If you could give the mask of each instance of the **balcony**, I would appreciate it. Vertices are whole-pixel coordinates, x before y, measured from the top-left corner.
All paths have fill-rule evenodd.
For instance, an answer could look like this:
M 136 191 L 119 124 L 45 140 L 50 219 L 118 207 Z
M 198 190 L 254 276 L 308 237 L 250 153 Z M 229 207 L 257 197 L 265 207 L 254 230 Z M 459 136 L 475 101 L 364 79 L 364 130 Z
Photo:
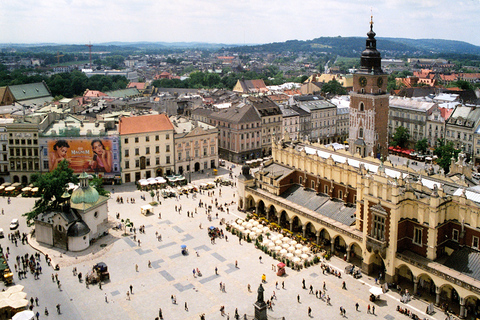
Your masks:
M 366 249 L 370 252 L 374 251 L 372 252 L 378 253 L 384 260 L 386 257 L 386 249 L 388 245 L 387 241 L 384 240 L 380 240 L 373 236 L 369 235 L 367 235 L 366 242 Z

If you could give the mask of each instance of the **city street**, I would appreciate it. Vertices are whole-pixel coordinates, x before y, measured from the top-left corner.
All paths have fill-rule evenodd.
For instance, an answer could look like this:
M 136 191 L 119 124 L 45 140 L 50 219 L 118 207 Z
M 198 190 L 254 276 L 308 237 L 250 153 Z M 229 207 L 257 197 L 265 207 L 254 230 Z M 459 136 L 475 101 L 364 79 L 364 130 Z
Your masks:
M 39 306 L 33 309 L 39 311 L 42 319 L 153 319 L 159 316 L 160 307 L 164 319 L 199 319 L 200 314 L 205 313 L 205 319 L 226 319 L 220 315 L 220 307 L 225 305 L 225 311 L 232 320 L 237 307 L 242 320 L 244 314 L 252 316 L 262 274 L 266 274 L 265 301 L 275 294 L 273 309 L 268 311 L 269 316 L 280 319 L 308 319 L 307 310 L 311 306 L 313 319 L 343 319 L 339 311 L 342 306 L 346 311 L 346 319 L 408 319 L 396 310 L 397 304 L 407 308 L 422 318 L 444 320 L 446 316 L 437 309 L 433 317 L 424 314 L 427 305 L 422 301 L 414 300 L 405 305 L 399 302 L 399 293 L 390 291 L 374 304 L 369 301 L 369 291 L 375 280 L 365 275 L 358 280 L 343 274 L 346 262 L 336 257 L 327 262 L 342 273 L 342 279 L 323 274 L 319 264 L 300 271 L 294 271 L 288 268 L 286 276 L 278 278 L 271 267 L 279 263 L 255 248 L 254 244 L 243 241 L 239 244 L 238 238 L 225 230 L 225 226 L 219 224 L 222 217 L 228 222 L 245 215 L 237 210 L 235 199 L 236 188 L 229 186 L 212 189 L 215 193 L 211 198 L 205 193 L 194 198 L 183 195 L 178 201 L 174 198 L 163 199 L 153 215 L 142 216 L 139 208 L 153 200 L 147 192 L 138 191 L 133 184 L 116 186 L 109 202 L 109 219 L 118 225 L 116 214 L 120 213 L 120 219 L 128 218 L 134 222 L 136 232 L 123 237 L 123 231 L 111 230 L 110 234 L 94 243 L 90 249 L 81 253 L 68 253 L 50 248 L 44 249 L 60 267 L 58 274 L 61 285 L 61 291 L 50 277 L 56 272 L 46 264 L 42 254 L 43 273 L 37 281 L 29 273 L 26 279 L 20 281 L 15 273 L 14 283 L 24 285 L 27 298 L 39 297 Z M 0 225 L 5 231 L 5 238 L 0 240 L 3 248 L 10 247 L 9 263 L 13 270 L 14 257 L 27 253 L 32 254 L 36 251 L 28 245 L 15 245 L 8 241 L 8 226 L 12 218 L 20 218 L 20 232 L 28 232 L 24 217 L 19 216 L 33 207 L 34 199 L 12 198 L 12 204 L 8 205 L 6 198 L 0 198 L 0 207 L 5 209 L 5 215 L 0 216 Z M 71 273 L 74 267 L 85 276 L 97 262 L 106 262 L 111 279 L 103 284 L 101 290 L 97 284 L 88 287 Z M 327 295 L 331 297 L 331 306 L 302 288 L 302 279 L 316 290 L 321 290 L 325 281 Z M 206 233 L 209 226 L 220 227 L 228 238 L 218 239 L 213 244 Z M 194 184 L 213 180 L 212 173 L 193 173 L 192 178 Z M 200 200 L 214 207 L 211 221 L 207 220 L 206 209 L 197 207 Z M 221 204 L 227 204 L 228 214 L 215 209 L 215 199 Z M 190 253 L 186 256 L 181 254 L 181 245 L 186 245 Z M 366 313 L 368 304 L 375 307 L 375 315 Z M 63 314 L 57 315 L 54 306 L 59 303 Z M 219 174 L 228 176 L 228 171 L 220 167 Z M 138 233 L 138 227 L 145 225 L 145 234 Z M 117 197 L 124 197 L 124 205 L 116 202 Z M 197 267 L 201 271 L 202 276 L 192 274 Z M 126 203 L 126 198 L 135 199 L 135 204 Z M 44 316 L 45 306 L 49 309 L 50 316 Z M 220 283 L 225 284 L 225 293 L 220 290 Z M 240 168 L 236 167 L 233 174 L 238 175 Z M 359 311 L 355 311 L 355 303 L 359 303 Z M 171 300 L 172 294 L 176 299 L 176 305 Z M 341 288 L 344 280 L 347 290 Z M 161 237 L 161 242 L 156 236 L 156 231 Z M 146 197 L 146 201 L 140 199 L 142 195 Z M 127 296 L 131 285 L 132 293 Z M 251 285 L 251 292 L 246 288 Z M 181 207 L 181 212 L 175 211 Z

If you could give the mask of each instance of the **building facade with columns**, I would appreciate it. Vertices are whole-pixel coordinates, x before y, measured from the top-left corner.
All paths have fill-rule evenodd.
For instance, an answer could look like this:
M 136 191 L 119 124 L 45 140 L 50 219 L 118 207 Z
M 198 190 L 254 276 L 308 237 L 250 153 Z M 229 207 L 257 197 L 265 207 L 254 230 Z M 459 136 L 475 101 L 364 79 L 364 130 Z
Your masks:
M 371 157 L 362 158 L 344 151 L 334 151 L 318 144 L 313 145 L 281 141 L 272 148 L 273 160 L 268 161 L 253 177 L 246 169 L 238 178 L 238 203 L 241 210 L 253 212 L 269 221 L 300 235 L 331 253 L 338 255 L 361 268 L 363 272 L 389 283 L 394 282 L 427 300 L 439 306 L 448 306 L 461 317 L 480 311 L 480 278 L 476 272 L 475 259 L 480 258 L 480 188 L 466 184 L 468 179 L 452 179 L 440 173 L 430 177 L 425 170 L 418 171 L 402 166 L 398 167 Z M 452 163 L 452 172 L 464 172 L 471 169 L 463 154 L 457 162 Z

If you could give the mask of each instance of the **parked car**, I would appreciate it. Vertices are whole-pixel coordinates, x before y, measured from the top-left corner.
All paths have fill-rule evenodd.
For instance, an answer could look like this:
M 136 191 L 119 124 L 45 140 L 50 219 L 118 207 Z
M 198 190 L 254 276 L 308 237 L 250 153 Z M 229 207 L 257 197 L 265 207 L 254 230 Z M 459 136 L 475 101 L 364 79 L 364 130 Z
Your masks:
M 10 224 L 10 230 L 14 230 L 18 228 L 19 224 L 19 223 L 18 219 L 13 219 Z

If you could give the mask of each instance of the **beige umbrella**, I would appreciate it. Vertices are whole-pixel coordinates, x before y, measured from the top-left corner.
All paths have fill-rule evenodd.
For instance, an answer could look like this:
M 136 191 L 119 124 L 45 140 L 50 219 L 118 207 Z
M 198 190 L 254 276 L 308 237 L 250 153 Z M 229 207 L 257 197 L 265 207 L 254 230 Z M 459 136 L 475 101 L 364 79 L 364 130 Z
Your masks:
M 253 223 L 253 227 L 254 225 L 255 227 L 259 225 L 259 222 L 257 221 L 253 221 L 252 225 Z
M 289 244 L 293 246 L 297 245 L 297 241 L 293 240 L 292 241 L 291 240 Z
M 301 254 L 300 257 L 305 260 L 306 258 L 307 260 L 309 256 L 306 254 Z
M 300 244 L 297 244 L 294 246 L 298 249 L 300 249 L 304 246 Z
M 295 255 L 299 256 L 303 253 L 302 252 L 301 250 L 295 250 L 294 254 L 295 252 Z
M 261 234 L 263 233 L 262 230 L 258 229 L 257 228 L 256 233 L 260 235 Z
M 290 259 L 294 257 L 295 256 L 291 253 L 289 253 L 285 256 Z
M 281 253 L 279 254 L 286 255 L 288 251 L 286 249 L 283 249 L 279 252 Z
M 295 251 L 295 247 L 292 246 L 287 249 L 287 250 L 292 253 Z
M 282 249 L 282 247 L 280 246 L 275 246 L 274 250 L 277 251 L 281 251 Z
M 245 226 L 245 228 L 250 229 L 254 226 L 250 223 L 247 223 Z
M 288 237 L 283 237 L 282 240 L 283 242 L 288 243 L 289 243 L 291 239 Z
M 276 244 L 280 246 L 283 242 L 280 240 L 276 240 L 275 243 Z
M 288 244 L 284 244 L 286 243 L 282 244 L 282 247 L 285 249 L 287 249 L 291 246 Z
M 271 248 L 275 247 L 275 243 L 273 242 L 269 242 L 268 245 L 269 248 Z
M 303 247 L 302 250 L 302 252 L 307 253 L 311 250 L 310 249 L 309 247 Z
M 1 190 L 5 189 L 5 186 L 0 186 L 0 190 Z
M 274 241 L 278 240 L 278 237 L 276 235 L 272 235 L 270 238 L 270 240 Z
M 298 257 L 295 257 L 293 260 L 294 263 L 300 263 L 301 261 L 302 260 Z
M 25 187 L 20 190 L 23 192 L 31 191 L 32 188 L 30 187 Z
M 5 187 L 5 191 L 11 191 L 15 190 L 15 187 L 11 186 L 6 188 Z
M 16 293 L 12 293 L 9 297 L 10 300 L 18 300 L 25 299 L 27 297 L 27 293 L 25 292 L 14 292 Z
M 24 286 L 19 284 L 12 286 L 7 289 L 4 293 L 11 294 L 16 292 L 20 292 L 24 290 Z
M 29 302 L 25 299 L 22 299 L 18 300 L 10 300 L 11 302 L 9 303 L 10 307 L 14 309 L 18 309 L 27 307 Z
M 9 305 L 10 300 L 6 299 L 0 299 L 0 309 L 2 309 L 8 307 Z

